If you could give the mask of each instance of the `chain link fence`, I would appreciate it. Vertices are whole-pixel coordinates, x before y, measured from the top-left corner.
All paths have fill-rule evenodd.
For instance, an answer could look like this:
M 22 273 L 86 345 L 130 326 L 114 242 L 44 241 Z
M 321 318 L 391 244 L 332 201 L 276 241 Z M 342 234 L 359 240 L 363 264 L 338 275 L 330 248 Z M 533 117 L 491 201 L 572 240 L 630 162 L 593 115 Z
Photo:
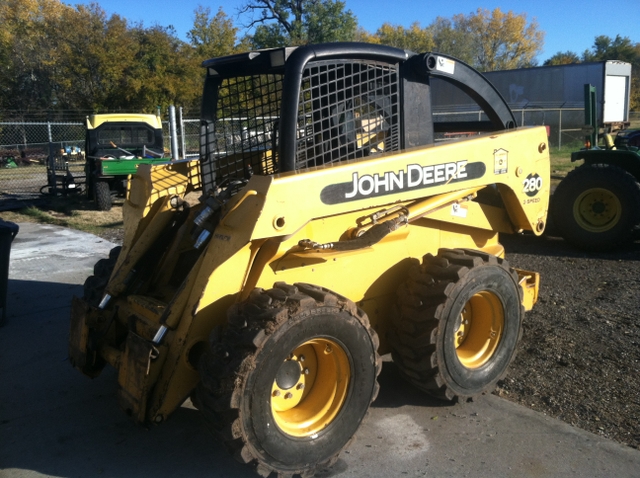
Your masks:
M 85 159 L 83 149 L 85 133 L 84 123 L 66 122 L 0 122 L 0 208 L 5 209 L 39 198 L 41 194 L 50 192 L 50 188 L 56 189 L 56 182 L 61 186 L 77 177 L 79 182 L 83 181 Z
M 86 158 L 84 149 L 85 145 L 86 125 L 82 122 L 19 122 L 0 122 L 0 210 L 16 209 L 35 202 L 47 195 L 62 195 L 82 193 L 85 188 L 85 172 Z M 180 158 L 197 158 L 199 154 L 199 119 L 183 119 L 177 129 Z M 171 134 L 169 128 L 169 123 L 165 121 L 163 125 L 163 135 L 165 150 L 171 151 Z
M 15 209 L 41 198 L 46 194 L 67 194 L 84 190 L 85 174 L 85 154 L 84 150 L 85 124 L 80 122 L 50 122 L 0 122 L 0 210 Z M 550 147 L 555 148 L 581 148 L 584 140 L 584 110 L 580 108 L 554 108 L 536 109 L 529 108 L 512 110 L 519 125 L 547 125 Z M 177 127 L 179 158 L 197 158 L 199 154 L 200 120 L 191 118 L 187 119 L 180 116 Z M 485 119 L 482 112 L 435 112 L 435 121 L 459 121 Z M 171 151 L 171 134 L 168 120 L 163 125 L 165 150 Z M 640 112 L 632 112 L 630 116 L 631 128 L 640 128 Z M 437 139 L 447 139 L 443 136 Z
M 550 148 L 574 147 L 581 148 L 584 141 L 584 133 L 582 129 L 584 122 L 584 108 L 550 108 L 538 109 L 528 108 L 526 109 L 516 109 L 512 110 L 518 126 L 546 126 L 549 139 Z M 462 112 L 440 112 L 434 113 L 434 120 L 441 122 L 487 121 L 488 119 L 482 111 Z M 450 139 L 447 133 L 441 135 L 436 139 L 441 140 Z M 474 131 L 460 134 L 453 134 L 456 136 L 476 134 Z
M 178 121 L 177 128 L 179 154 L 180 158 L 187 159 L 199 158 L 200 121 L 200 119 L 183 119 Z M 169 123 L 168 121 L 163 121 L 163 138 L 165 150 L 169 151 L 171 148 L 171 142 L 172 138 Z

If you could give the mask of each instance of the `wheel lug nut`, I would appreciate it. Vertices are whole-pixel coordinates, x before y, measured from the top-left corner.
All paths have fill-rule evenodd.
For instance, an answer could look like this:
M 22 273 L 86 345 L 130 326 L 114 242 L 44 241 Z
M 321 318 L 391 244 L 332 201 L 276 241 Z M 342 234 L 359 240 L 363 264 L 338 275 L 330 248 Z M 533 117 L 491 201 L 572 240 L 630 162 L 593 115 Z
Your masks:
M 299 360 L 300 362 L 304 362 L 305 361 L 305 357 L 304 355 L 300 355 Z
M 310 373 L 309 369 L 307 368 L 304 369 L 304 374 L 307 375 Z
M 297 390 L 301 390 L 304 389 L 304 383 L 299 383 L 296 388 Z
M 285 399 L 289 399 L 293 397 L 292 393 L 288 392 L 287 392 L 284 397 Z
M 324 354 L 330 354 L 332 353 L 332 349 L 330 345 L 327 345 L 324 352 L 326 353 Z
M 277 397 L 281 395 L 281 392 L 278 390 L 274 390 L 276 391 L 273 391 L 272 395 L 275 397 Z

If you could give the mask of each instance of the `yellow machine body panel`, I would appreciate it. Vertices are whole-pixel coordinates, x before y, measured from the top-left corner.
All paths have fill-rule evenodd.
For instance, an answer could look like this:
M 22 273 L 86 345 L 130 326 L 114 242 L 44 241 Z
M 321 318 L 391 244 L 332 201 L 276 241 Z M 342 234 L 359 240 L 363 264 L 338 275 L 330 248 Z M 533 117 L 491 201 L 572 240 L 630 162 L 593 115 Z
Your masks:
M 87 129 L 95 129 L 104 123 L 111 122 L 125 123 L 129 122 L 138 123 L 145 123 L 155 129 L 162 129 L 162 122 L 161 117 L 153 114 L 129 113 L 115 113 L 113 114 L 99 114 L 87 116 L 87 120 L 86 123 Z
M 524 128 L 512 132 L 482 136 L 475 139 L 436 145 L 372 159 L 316 169 L 304 174 L 289 173 L 275 177 L 261 217 L 256 227 L 255 238 L 271 237 L 275 234 L 287 235 L 295 232 L 312 218 L 333 214 L 338 215 L 349 211 L 412 201 L 454 190 L 495 184 L 506 189 L 505 193 L 518 200 L 507 202 L 507 211 L 517 230 L 530 230 L 538 235 L 542 233 L 548 207 L 549 181 L 549 166 L 545 128 Z M 282 208 L 292 197 L 304 203 L 292 210 Z M 448 217 L 451 222 L 466 223 L 462 215 Z
M 528 230 L 538 235 L 542 232 L 548 206 L 549 162 L 544 128 L 527 128 L 461 142 L 454 142 L 368 161 L 320 168 L 305 173 L 254 177 L 225 207 L 205 252 L 171 305 L 171 314 L 164 317 L 163 322 L 169 326 L 169 349 L 150 399 L 148 420 L 157 421 L 171 413 L 188 395 L 199 379 L 192 358 L 206 340 L 213 327 L 224 325 L 229 305 L 246 297 L 254 287 L 269 288 L 276 282 L 304 282 L 326 287 L 356 302 L 368 315 L 381 340 L 381 354 L 389 351 L 385 338 L 393 313 L 397 285 L 403 280 L 410 265 L 418 262 L 423 255 L 443 247 L 477 249 L 501 256 L 503 252 L 497 234 Z M 391 184 L 383 175 L 395 174 L 398 178 L 394 184 L 411 185 L 419 181 L 409 173 L 420 169 L 419 187 L 381 196 L 365 197 L 352 202 L 323 203 L 323 190 L 340 185 L 345 196 L 352 194 L 360 177 L 377 177 L 380 185 Z M 396 216 L 405 210 L 409 220 L 375 244 L 346 251 L 300 246 L 302 240 L 320 245 L 355 240 L 375 222 Z M 516 200 L 505 201 L 511 208 L 503 208 L 478 202 L 478 192 L 487 188 Z M 151 175 L 159 178 L 152 188 L 144 187 L 147 193 L 164 199 L 164 210 L 169 196 L 156 191 L 166 179 L 152 168 Z M 447 164 L 473 165 L 458 170 L 461 181 L 447 181 Z M 513 152 L 499 160 L 506 162 L 496 175 L 496 150 Z M 142 195 L 144 181 L 133 180 L 130 196 Z M 186 190 L 167 182 L 168 191 Z M 143 229 L 149 235 L 154 228 L 147 225 Z M 468 172 L 482 170 L 474 177 Z M 517 145 L 531 145 L 529 150 Z

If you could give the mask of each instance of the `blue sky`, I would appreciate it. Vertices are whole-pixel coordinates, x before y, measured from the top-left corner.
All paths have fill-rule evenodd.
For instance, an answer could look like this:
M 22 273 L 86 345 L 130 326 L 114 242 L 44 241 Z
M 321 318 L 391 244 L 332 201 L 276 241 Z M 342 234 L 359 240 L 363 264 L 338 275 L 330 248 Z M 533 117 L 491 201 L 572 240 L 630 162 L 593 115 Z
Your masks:
M 640 30 L 639 21 L 640 5 L 638 0 L 618 0 L 612 3 L 593 0 L 570 1 L 566 0 L 547 0 L 487 2 L 470 1 L 398 0 L 393 1 L 375 0 L 345 0 L 346 7 L 354 13 L 360 25 L 372 33 L 385 22 L 397 25 L 408 26 L 417 21 L 425 28 L 438 16 L 449 18 L 458 13 L 468 14 L 480 8 L 491 10 L 498 7 L 504 12 L 511 10 L 517 14 L 526 13 L 529 20 L 536 18 L 540 29 L 546 33 L 544 51 L 538 58 L 540 63 L 559 51 L 573 51 L 579 54 L 593 45 L 594 38 L 599 35 L 607 35 L 614 39 L 617 34 L 628 37 L 634 42 L 640 42 Z M 216 13 L 219 7 L 241 27 L 244 17 L 238 17 L 238 10 L 247 0 L 227 0 L 223 2 L 209 2 L 201 0 L 99 0 L 99 5 L 109 14 L 117 13 L 132 22 L 142 22 L 146 26 L 157 24 L 164 26 L 172 25 L 180 38 L 186 40 L 186 34 L 193 24 L 195 9 L 200 5 L 211 8 L 212 14 Z M 66 0 L 72 5 L 91 2 L 77 2 Z

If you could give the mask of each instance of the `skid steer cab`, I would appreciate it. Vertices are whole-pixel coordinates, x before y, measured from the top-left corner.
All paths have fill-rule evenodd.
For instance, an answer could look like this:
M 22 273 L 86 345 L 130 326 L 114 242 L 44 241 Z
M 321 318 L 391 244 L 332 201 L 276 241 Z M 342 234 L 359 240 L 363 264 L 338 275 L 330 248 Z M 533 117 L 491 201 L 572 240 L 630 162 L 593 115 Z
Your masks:
M 97 210 L 110 210 L 112 206 L 112 196 L 117 195 L 123 196 L 127 188 L 128 175 L 135 174 L 140 164 L 162 164 L 171 160 L 164 153 L 161 117 L 150 114 L 95 114 L 87 117 L 85 149 L 87 155 L 86 162 L 87 194 L 89 199 L 95 201 Z
M 95 378 L 106 363 L 118 370 L 118 398 L 123 409 L 140 423 L 161 423 L 189 397 L 236 457 L 264 476 L 308 476 L 333 463 L 355 434 L 377 394 L 382 355 L 391 352 L 400 373 L 418 388 L 444 400 L 472 397 L 491 390 L 505 374 L 521 335 L 524 313 L 536 303 L 539 275 L 509 267 L 498 233 L 544 232 L 549 196 L 549 160 L 545 127 L 519 129 L 503 98 L 485 78 L 466 64 L 441 54 L 416 54 L 390 47 L 356 43 L 335 43 L 252 52 L 205 61 L 199 161 L 140 166 L 131 180 L 124 208 L 125 234 L 123 246 L 96 264 L 94 274 L 86 280 L 84 297 L 73 300 L 69 354 L 74 367 Z M 476 100 L 483 113 L 470 115 L 473 121 L 440 121 L 431 109 L 431 99 L 441 87 L 454 88 Z M 184 200 L 194 188 L 202 191 L 200 202 Z

